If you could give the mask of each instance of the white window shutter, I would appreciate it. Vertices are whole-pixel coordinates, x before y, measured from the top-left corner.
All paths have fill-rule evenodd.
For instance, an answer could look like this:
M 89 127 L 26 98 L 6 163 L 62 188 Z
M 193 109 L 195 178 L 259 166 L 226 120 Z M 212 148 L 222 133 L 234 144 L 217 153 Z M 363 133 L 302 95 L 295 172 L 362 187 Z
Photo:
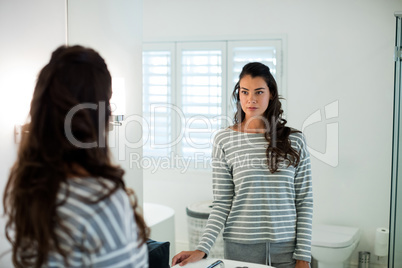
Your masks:
M 168 106 L 171 102 L 172 98 L 172 52 L 168 50 L 166 51 L 143 51 L 143 116 L 148 126 L 143 127 L 143 139 L 145 143 L 143 149 L 143 155 L 162 156 L 166 156 L 170 153 L 171 132 L 172 118 Z
M 222 89 L 226 78 L 224 72 L 225 72 L 224 63 L 226 51 L 226 47 L 224 42 L 207 42 L 205 43 L 185 43 L 177 45 L 178 65 L 179 69 L 177 78 L 180 89 L 178 96 L 178 102 L 183 112 L 184 118 L 182 118 L 180 127 L 184 130 L 183 134 L 183 138 L 178 148 L 178 154 L 186 158 L 192 158 L 199 157 L 210 158 L 212 145 L 213 134 L 215 130 L 220 128 L 220 121 L 215 119 L 224 114 Z

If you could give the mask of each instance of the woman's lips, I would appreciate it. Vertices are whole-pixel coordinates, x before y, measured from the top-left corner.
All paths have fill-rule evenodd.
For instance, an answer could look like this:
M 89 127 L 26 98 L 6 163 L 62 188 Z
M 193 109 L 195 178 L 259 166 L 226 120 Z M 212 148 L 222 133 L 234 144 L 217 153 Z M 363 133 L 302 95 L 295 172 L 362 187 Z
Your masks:
M 252 110 L 256 110 L 258 108 L 256 107 L 249 107 L 246 109 Z

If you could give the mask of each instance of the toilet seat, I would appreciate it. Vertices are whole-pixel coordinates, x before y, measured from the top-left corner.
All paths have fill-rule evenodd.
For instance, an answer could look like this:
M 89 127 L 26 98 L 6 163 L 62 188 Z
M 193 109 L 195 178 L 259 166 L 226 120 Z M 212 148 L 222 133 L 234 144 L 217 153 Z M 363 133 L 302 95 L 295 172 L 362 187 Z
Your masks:
M 320 247 L 337 248 L 342 248 L 347 247 L 351 245 L 360 238 L 360 232 L 359 228 L 342 226 L 326 225 L 316 225 L 313 227 L 312 242 L 312 246 Z

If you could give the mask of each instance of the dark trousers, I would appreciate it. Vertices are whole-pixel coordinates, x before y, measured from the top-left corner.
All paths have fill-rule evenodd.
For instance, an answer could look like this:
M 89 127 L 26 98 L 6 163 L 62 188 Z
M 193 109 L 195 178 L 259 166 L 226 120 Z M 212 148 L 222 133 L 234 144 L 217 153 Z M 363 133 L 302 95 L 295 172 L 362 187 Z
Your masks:
M 294 268 L 296 263 L 297 262 L 293 259 L 293 255 L 295 248 L 295 242 L 275 243 L 269 243 L 247 244 L 242 244 L 226 241 L 224 241 L 224 253 L 225 259 L 246 262 L 269 265 L 278 268 Z

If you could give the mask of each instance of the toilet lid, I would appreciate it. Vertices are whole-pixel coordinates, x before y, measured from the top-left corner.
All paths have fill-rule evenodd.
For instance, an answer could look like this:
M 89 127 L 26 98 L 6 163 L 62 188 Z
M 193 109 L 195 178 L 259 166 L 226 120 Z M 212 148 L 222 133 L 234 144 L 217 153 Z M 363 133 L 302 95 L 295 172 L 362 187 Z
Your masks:
M 350 246 L 354 242 L 360 238 L 360 232 L 359 228 L 342 226 L 328 225 L 314 225 L 313 228 L 312 241 L 312 245 L 315 246 L 327 247 L 338 248 Z

